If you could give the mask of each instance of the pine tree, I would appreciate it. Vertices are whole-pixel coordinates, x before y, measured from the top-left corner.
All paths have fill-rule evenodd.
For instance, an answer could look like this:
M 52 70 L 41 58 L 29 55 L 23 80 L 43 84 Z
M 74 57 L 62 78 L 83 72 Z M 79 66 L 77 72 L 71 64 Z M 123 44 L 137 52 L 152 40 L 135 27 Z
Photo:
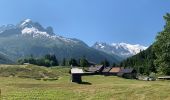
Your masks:
M 113 62 L 112 67 L 116 67 L 116 63 L 114 63 Z
M 80 60 L 80 66 L 83 67 L 87 67 L 89 64 L 84 55 Z
M 63 57 L 62 64 L 60 65 L 65 66 L 66 66 L 66 59 L 64 58 Z
M 57 59 L 55 55 L 53 54 L 54 55 L 46 54 L 48 55 L 44 55 L 46 56 L 44 57 L 47 64 L 47 60 L 49 60 L 50 66 L 58 66 L 59 64 Z
M 164 30 L 158 34 L 157 38 L 156 39 L 156 43 L 155 41 L 154 46 L 153 50 L 155 51 L 156 58 L 155 62 L 155 66 L 158 66 L 158 70 L 160 73 L 161 74 L 170 75 L 170 14 L 166 14 L 166 16 L 164 16 L 164 18 L 166 21 L 166 25 L 164 26 Z
M 108 60 L 106 59 L 100 63 L 102 64 L 102 65 L 106 67 L 110 66 L 110 64 Z
M 77 61 L 73 58 L 71 58 L 69 62 L 69 65 L 72 66 L 78 66 Z

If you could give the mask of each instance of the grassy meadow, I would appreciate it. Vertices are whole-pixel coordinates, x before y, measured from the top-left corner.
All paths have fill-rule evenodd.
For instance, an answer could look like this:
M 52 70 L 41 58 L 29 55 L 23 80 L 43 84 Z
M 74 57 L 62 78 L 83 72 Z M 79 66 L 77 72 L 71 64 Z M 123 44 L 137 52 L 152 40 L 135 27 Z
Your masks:
M 142 81 L 125 79 L 114 76 L 108 76 L 108 77 L 96 75 L 97 76 L 83 76 L 83 84 L 79 84 L 73 83 L 70 82 L 70 75 L 68 74 L 69 68 L 58 68 L 60 67 L 53 68 L 49 68 L 41 67 L 30 65 L 18 65 L 13 66 L 9 65 L 0 65 L 0 87 L 1 93 L 0 98 L 3 100 L 170 100 L 170 81 Z M 33 74 L 28 74 L 31 73 L 27 70 L 28 75 L 23 74 L 25 73 L 22 71 L 26 69 L 31 69 L 29 70 L 33 72 Z M 6 71 L 5 77 L 4 75 L 3 77 L 2 71 Z M 16 71 L 17 66 L 21 68 L 22 70 L 17 69 Z M 11 70 L 13 70 L 13 72 L 10 76 Z M 33 70 L 37 70 L 36 74 Z

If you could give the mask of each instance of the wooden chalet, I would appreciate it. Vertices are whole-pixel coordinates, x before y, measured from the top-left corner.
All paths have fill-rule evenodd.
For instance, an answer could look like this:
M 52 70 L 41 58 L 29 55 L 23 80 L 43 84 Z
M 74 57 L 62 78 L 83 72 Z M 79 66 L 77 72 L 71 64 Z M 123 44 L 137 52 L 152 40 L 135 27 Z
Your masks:
M 102 72 L 104 68 L 104 66 L 103 65 L 99 65 L 94 67 L 93 66 L 89 67 L 87 71 L 90 72 L 92 72 L 98 74 L 102 74 Z
M 107 75 L 105 76 L 109 75 L 109 71 L 113 68 L 111 67 L 104 67 L 103 72 L 102 70 L 103 75 Z
M 110 75 L 117 75 L 121 70 L 122 69 L 124 68 L 118 67 L 112 67 L 110 71 L 109 72 Z
M 137 73 L 137 71 L 132 68 L 123 68 L 125 69 L 121 69 L 119 73 L 117 74 L 118 76 L 130 79 L 136 79 Z
M 74 82 L 78 83 L 82 83 L 82 79 L 81 78 L 82 76 L 95 75 L 114 75 L 125 78 L 132 79 L 136 78 L 137 72 L 137 71 L 132 68 L 128 68 L 114 67 L 105 67 L 102 65 L 98 65 L 100 66 L 93 67 L 89 67 L 89 68 L 86 73 L 85 71 L 84 73 L 83 69 L 77 68 L 72 68 L 71 71 L 71 81 Z

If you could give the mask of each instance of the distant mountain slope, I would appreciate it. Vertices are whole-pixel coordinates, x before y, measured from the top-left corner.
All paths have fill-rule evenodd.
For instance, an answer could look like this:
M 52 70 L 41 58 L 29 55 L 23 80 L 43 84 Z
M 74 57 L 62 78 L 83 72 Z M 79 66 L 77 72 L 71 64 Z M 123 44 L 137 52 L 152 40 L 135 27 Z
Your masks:
M 10 64 L 15 63 L 13 62 L 3 54 L 1 52 L 0 54 L 0 64 Z
M 4 52 L 7 55 L 14 60 L 16 60 L 19 58 L 26 57 L 30 55 L 34 55 L 36 57 L 42 56 L 46 54 L 55 54 L 58 59 L 61 60 L 64 58 L 77 58 L 77 59 L 83 56 L 85 56 L 91 61 L 98 63 L 102 60 L 107 59 L 112 62 L 118 62 L 119 58 L 116 57 L 118 56 L 108 54 L 94 49 L 85 44 L 83 41 L 76 39 L 66 38 L 55 34 L 53 31 L 52 27 L 48 27 L 46 28 L 42 27 L 39 23 L 31 21 L 30 19 L 26 19 L 26 20 L 20 22 L 19 24 L 15 25 L 9 25 L 1 27 L 0 28 L 0 51 Z
M 126 58 L 134 55 L 140 52 L 141 51 L 145 50 L 147 47 L 137 44 L 135 45 L 124 43 L 114 43 L 110 45 L 110 44 L 100 42 L 96 42 L 92 47 L 95 49 L 105 52 L 109 54 L 111 54 L 119 56 L 125 59 Z

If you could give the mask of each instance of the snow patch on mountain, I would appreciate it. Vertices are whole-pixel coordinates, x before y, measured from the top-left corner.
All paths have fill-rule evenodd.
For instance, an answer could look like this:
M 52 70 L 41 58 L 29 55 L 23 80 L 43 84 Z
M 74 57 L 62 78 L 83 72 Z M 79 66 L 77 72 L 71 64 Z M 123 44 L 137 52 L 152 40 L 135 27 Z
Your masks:
M 117 55 L 121 57 L 126 58 L 134 55 L 140 52 L 141 51 L 145 50 L 146 48 L 147 50 L 147 47 L 137 44 L 134 45 L 130 44 L 121 42 L 123 43 L 115 43 L 109 44 L 100 42 L 96 42 L 92 47 L 98 50 L 111 54 Z
M 7 24 L 9 25 L 4 25 L 0 26 L 0 33 L 4 32 L 4 31 L 16 28 L 16 26 L 11 24 Z
M 24 27 L 27 23 L 31 22 L 31 19 L 27 19 L 23 21 L 20 25 L 20 27 Z
M 121 47 L 122 47 L 127 50 L 132 54 L 134 55 L 140 52 L 141 51 L 142 51 L 148 48 L 148 47 L 143 46 L 138 44 L 133 45 L 131 44 L 125 43 L 121 42 L 123 43 L 119 43 L 115 44 L 117 43 L 112 43 L 113 47 L 116 46 L 116 49 L 120 48 Z
M 105 46 L 101 44 L 99 44 L 100 48 L 104 48 Z
M 34 38 L 47 37 L 45 38 L 55 39 L 53 40 L 58 39 L 60 40 L 68 43 L 72 42 L 76 43 L 78 42 L 71 39 L 56 35 L 51 35 L 44 31 L 41 31 L 34 27 L 29 28 L 27 27 L 26 27 L 21 31 L 22 35 L 30 35 Z
M 33 37 L 42 36 L 50 37 L 50 35 L 46 32 L 44 32 L 40 31 L 34 27 L 29 28 L 27 27 L 25 28 L 21 31 L 22 35 L 29 34 L 27 35 L 32 35 Z

